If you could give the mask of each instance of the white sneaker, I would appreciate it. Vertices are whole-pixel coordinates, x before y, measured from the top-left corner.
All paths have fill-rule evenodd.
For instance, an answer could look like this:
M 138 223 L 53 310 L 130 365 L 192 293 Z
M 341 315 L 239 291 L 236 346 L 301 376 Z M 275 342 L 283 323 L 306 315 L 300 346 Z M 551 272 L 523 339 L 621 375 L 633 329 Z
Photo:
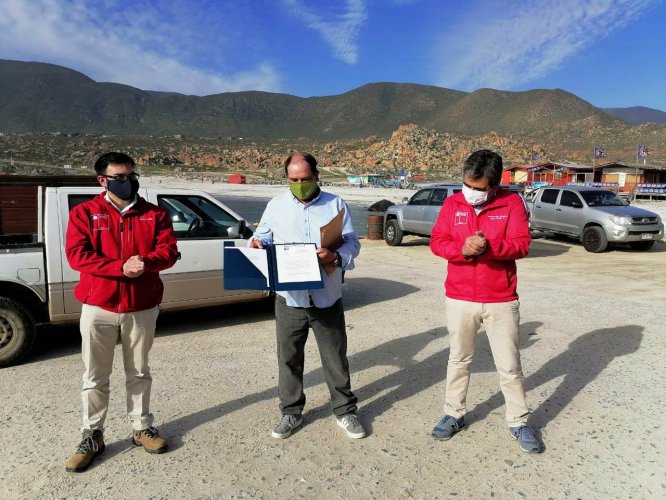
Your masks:
M 357 413 L 350 413 L 336 418 L 338 426 L 342 427 L 346 432 L 349 437 L 353 439 L 358 439 L 366 437 L 366 432 L 358 417 Z

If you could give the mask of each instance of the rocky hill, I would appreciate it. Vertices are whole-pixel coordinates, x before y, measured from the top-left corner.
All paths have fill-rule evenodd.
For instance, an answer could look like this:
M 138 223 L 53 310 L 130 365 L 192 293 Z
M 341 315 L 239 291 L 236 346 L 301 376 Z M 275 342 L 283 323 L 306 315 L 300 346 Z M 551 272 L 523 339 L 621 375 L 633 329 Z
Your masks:
M 247 137 L 255 139 L 302 138 L 313 140 L 337 140 L 372 136 L 387 137 L 401 125 L 412 123 L 444 133 L 472 136 L 495 132 L 501 135 L 527 134 L 583 119 L 592 119 L 604 126 L 618 126 L 623 123 L 572 94 L 559 89 L 512 92 L 483 89 L 470 93 L 417 84 L 374 83 L 334 96 L 305 98 L 265 92 L 232 92 L 201 97 L 146 91 L 123 85 L 95 82 L 85 75 L 63 67 L 48 64 L 0 60 L 0 132 L 29 133 L 46 132 L 139 135 L 168 135 L 181 134 L 198 137 Z
M 525 162 L 530 155 L 532 146 L 514 139 L 491 133 L 470 138 L 441 133 L 412 124 L 400 126 L 387 140 L 375 136 L 358 140 L 322 142 L 281 140 L 265 142 L 239 140 L 188 139 L 181 137 L 156 138 L 135 136 L 73 136 L 61 134 L 0 134 L 0 171 L 14 173 L 18 169 L 25 173 L 48 172 L 47 165 L 61 170 L 63 165 L 70 165 L 85 172 L 81 167 L 91 167 L 100 154 L 113 150 L 124 151 L 134 157 L 144 170 L 168 174 L 193 174 L 204 173 L 211 177 L 222 176 L 230 172 L 239 172 L 265 179 L 282 179 L 282 162 L 290 151 L 297 149 L 311 151 L 317 158 L 329 178 L 339 178 L 351 173 L 379 173 L 394 174 L 401 168 L 415 173 L 426 172 L 439 177 L 456 177 L 463 161 L 472 151 L 481 148 L 489 148 L 499 152 L 508 164 Z M 9 157 L 15 165 L 10 170 Z
M 484 146 L 499 151 L 508 163 L 529 163 L 531 150 L 538 152 L 540 161 L 565 160 L 590 164 L 594 146 L 604 149 L 607 161 L 635 162 L 636 145 L 647 145 L 653 152 L 649 162 L 666 166 L 666 126 L 652 123 L 634 126 L 615 118 L 570 93 L 559 89 L 512 92 L 483 89 L 470 93 L 423 85 L 386 83 L 370 84 L 337 96 L 307 98 L 263 92 L 235 92 L 201 97 L 170 93 L 145 91 L 119 84 L 99 83 L 70 69 L 47 64 L 0 60 L 0 170 L 11 170 L 11 158 L 27 165 L 91 165 L 99 154 L 112 150 L 128 151 L 143 164 L 169 172 L 186 170 L 222 172 L 233 171 L 253 172 L 266 177 L 280 177 L 282 160 L 291 149 L 311 150 L 332 173 L 394 171 L 399 168 L 447 174 L 457 172 L 463 159 L 472 151 Z
M 651 108 L 639 106 L 634 107 L 620 108 L 601 108 L 607 113 L 621 120 L 635 125 L 652 123 L 659 124 L 666 124 L 666 112 Z

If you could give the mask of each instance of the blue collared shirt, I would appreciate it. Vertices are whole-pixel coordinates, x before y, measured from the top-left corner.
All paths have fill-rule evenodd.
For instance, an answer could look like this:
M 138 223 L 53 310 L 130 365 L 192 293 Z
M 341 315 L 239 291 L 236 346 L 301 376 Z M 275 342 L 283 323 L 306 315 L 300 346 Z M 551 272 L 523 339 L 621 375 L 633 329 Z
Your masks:
M 297 307 L 310 307 L 310 297 L 317 308 L 331 307 L 341 296 L 342 269 L 349 270 L 354 269 L 354 259 L 360 253 L 360 242 L 354 230 L 349 209 L 343 199 L 336 195 L 321 191 L 317 197 L 306 204 L 301 203 L 289 191 L 270 200 L 260 220 L 259 227 L 267 227 L 272 231 L 274 243 L 315 243 L 319 249 L 320 243 L 320 228 L 328 223 L 344 208 L 343 229 L 343 243 L 336 251 L 341 255 L 342 268 L 336 268 L 330 276 L 322 269 L 324 288 L 309 290 L 281 291 L 276 293 L 285 298 L 288 306 Z

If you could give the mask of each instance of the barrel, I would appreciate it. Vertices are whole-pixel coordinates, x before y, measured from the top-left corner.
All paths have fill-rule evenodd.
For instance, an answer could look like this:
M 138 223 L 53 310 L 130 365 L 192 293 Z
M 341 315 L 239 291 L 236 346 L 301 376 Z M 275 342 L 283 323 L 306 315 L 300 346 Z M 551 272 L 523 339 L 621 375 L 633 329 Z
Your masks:
M 381 240 L 383 237 L 383 229 L 384 215 L 368 215 L 367 224 L 367 239 L 372 240 Z

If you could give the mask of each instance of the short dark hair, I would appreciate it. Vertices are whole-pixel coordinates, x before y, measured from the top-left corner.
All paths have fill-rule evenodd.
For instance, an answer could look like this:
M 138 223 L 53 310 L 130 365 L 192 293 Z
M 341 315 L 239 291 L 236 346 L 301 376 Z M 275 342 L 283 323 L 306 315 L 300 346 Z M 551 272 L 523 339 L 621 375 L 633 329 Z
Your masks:
M 487 149 L 484 149 L 473 152 L 465 161 L 463 167 L 463 176 L 473 180 L 477 180 L 487 176 L 490 187 L 496 187 L 501 183 L 501 179 L 503 168 L 503 163 L 502 158 L 499 154 Z
M 291 153 L 285 161 L 284 166 L 285 176 L 288 176 L 288 167 L 291 163 L 293 159 L 297 157 L 301 157 L 307 162 L 310 167 L 313 176 L 318 175 L 317 162 L 314 156 L 310 154 L 305 152 L 296 151 Z
M 97 175 L 103 175 L 106 171 L 107 167 L 112 164 L 129 165 L 135 168 L 136 166 L 135 160 L 128 155 L 123 153 L 115 152 L 108 152 L 99 157 L 95 163 L 94 168 Z

